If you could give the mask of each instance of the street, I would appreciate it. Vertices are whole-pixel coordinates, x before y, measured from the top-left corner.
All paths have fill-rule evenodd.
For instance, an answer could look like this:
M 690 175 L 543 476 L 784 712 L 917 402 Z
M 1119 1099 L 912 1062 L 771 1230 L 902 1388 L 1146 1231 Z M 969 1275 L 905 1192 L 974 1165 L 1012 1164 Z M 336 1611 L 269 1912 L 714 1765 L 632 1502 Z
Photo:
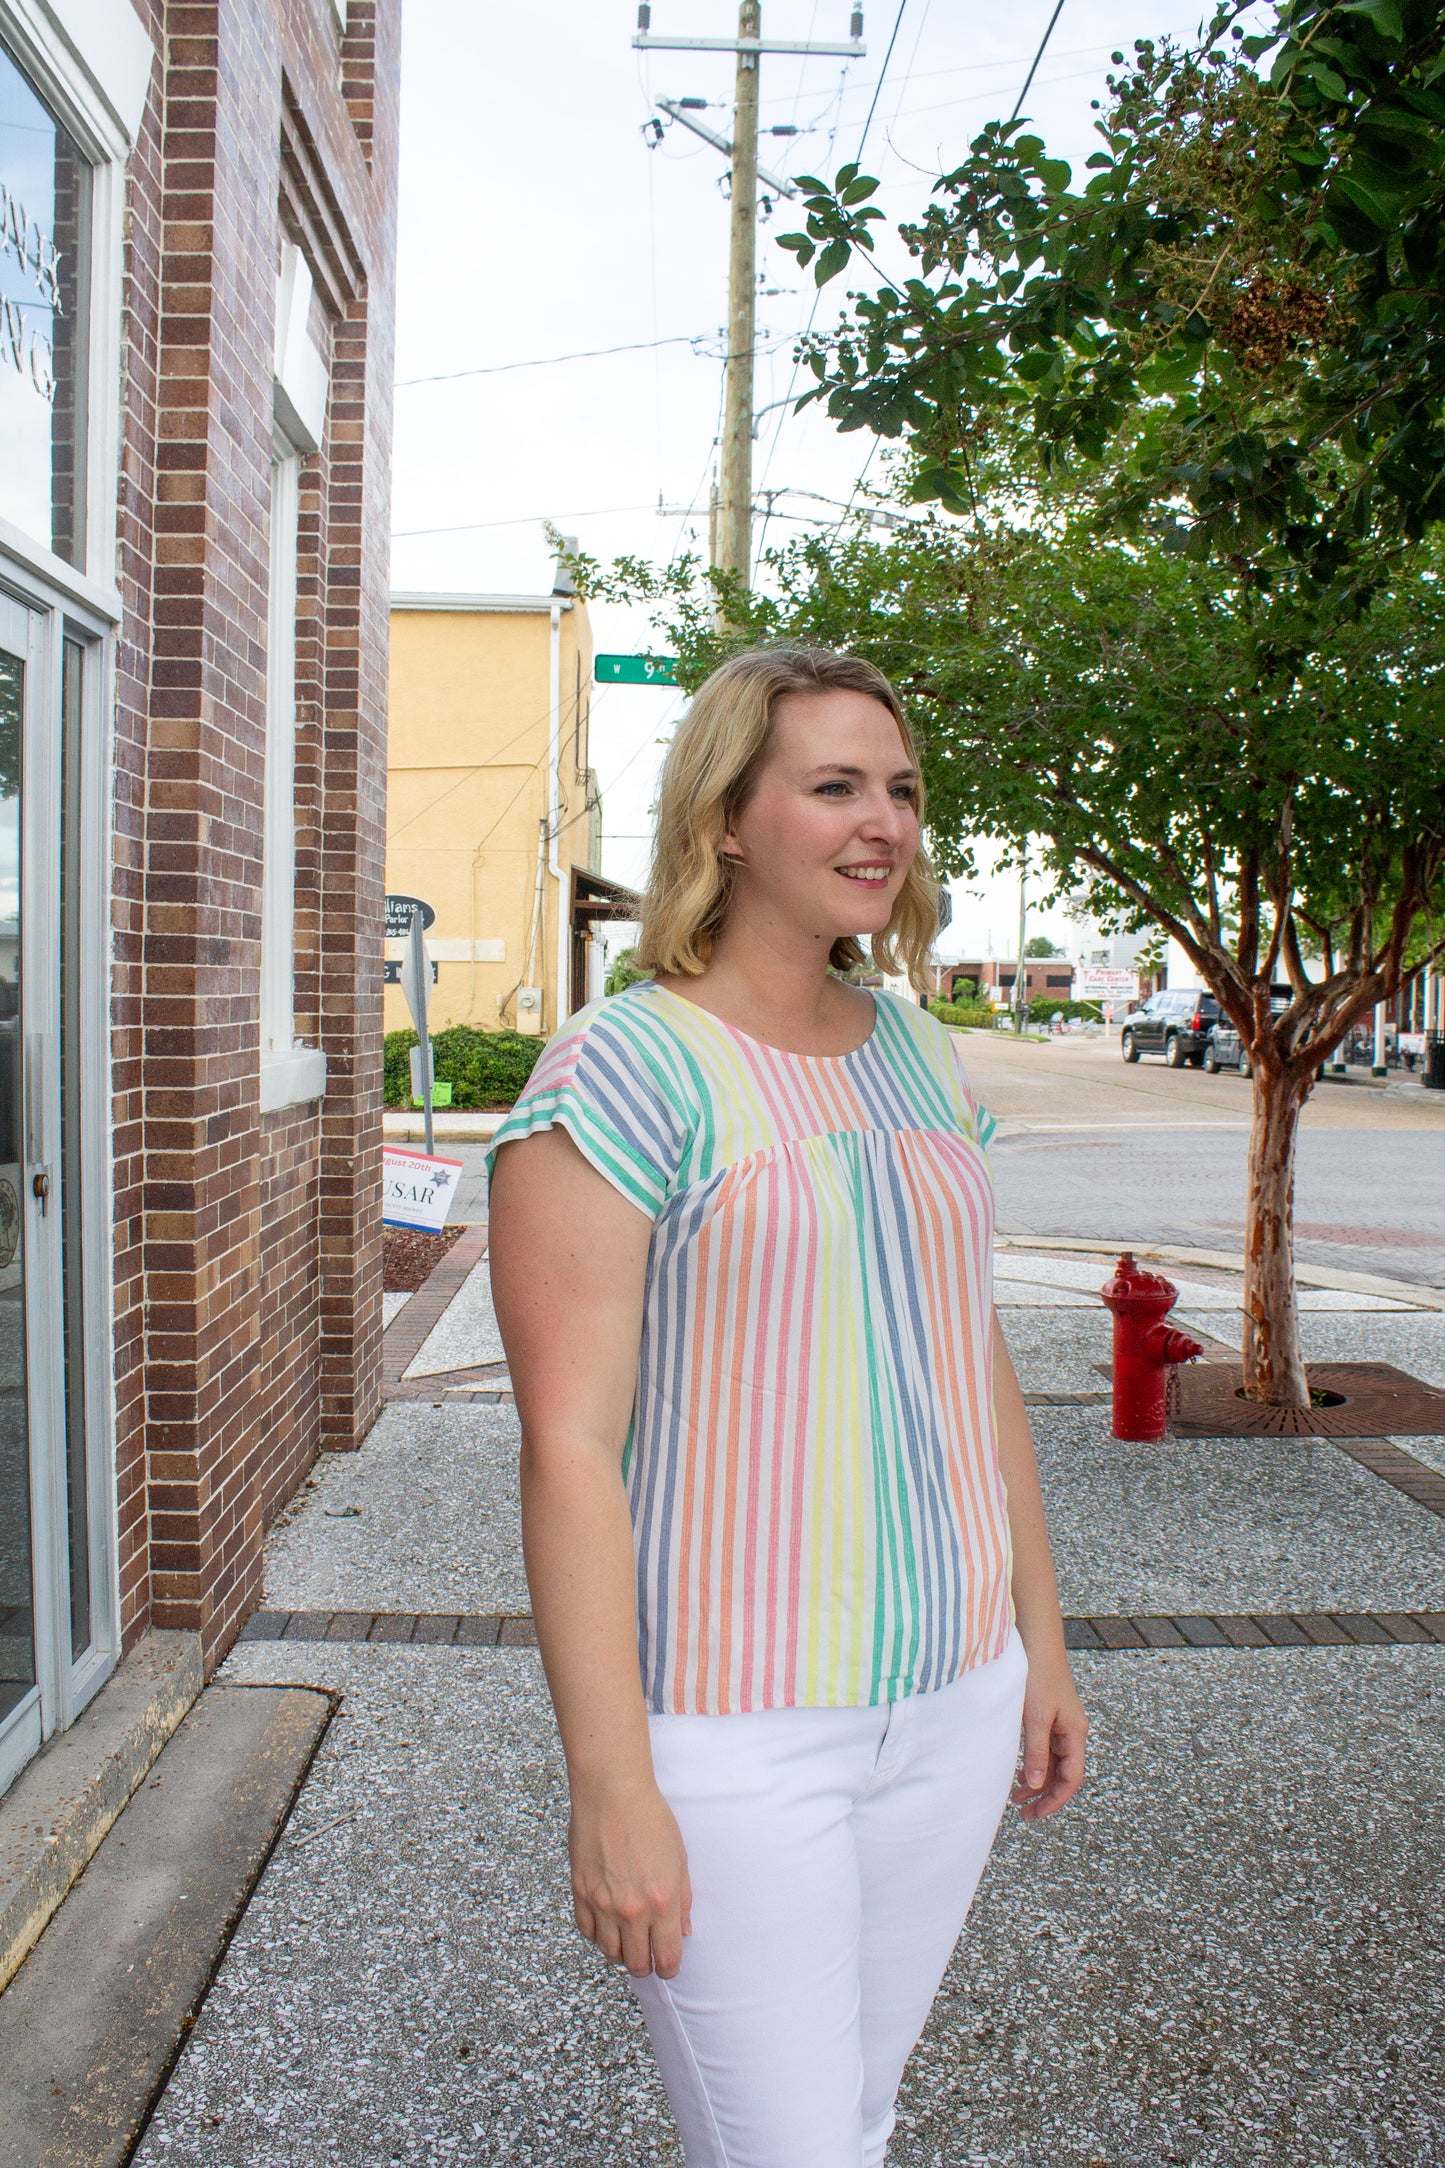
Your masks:
M 994 1151 L 1000 1227 L 1011 1232 L 1140 1243 L 1174 1243 L 1242 1254 L 1251 1082 L 1234 1074 L 1168 1069 L 1157 1059 L 1125 1065 L 1115 1039 L 1017 1040 L 1007 1033 L 970 1033 L 965 1056 L 977 1095 L 1001 1123 Z M 1396 1093 L 1323 1079 L 1304 1112 L 1298 1153 L 1295 1242 L 1299 1261 L 1433 1285 L 1445 1283 L 1445 1093 Z

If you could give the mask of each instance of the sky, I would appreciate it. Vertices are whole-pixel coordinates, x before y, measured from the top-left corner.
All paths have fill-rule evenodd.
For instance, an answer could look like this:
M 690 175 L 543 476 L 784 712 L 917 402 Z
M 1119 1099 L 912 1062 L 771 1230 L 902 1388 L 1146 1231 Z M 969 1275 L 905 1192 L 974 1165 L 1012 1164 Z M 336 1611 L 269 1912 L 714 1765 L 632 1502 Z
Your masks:
M 730 133 L 731 55 L 632 50 L 636 0 L 554 0 L 546 9 L 487 0 L 408 0 L 404 14 L 393 577 L 396 589 L 543 593 L 552 587 L 547 519 L 597 557 L 707 552 L 707 505 L 720 412 L 729 230 L 722 155 L 675 125 L 652 150 L 643 136 L 657 97 L 707 97 L 706 124 Z M 761 162 L 781 174 L 833 170 L 857 156 L 880 181 L 881 237 L 923 209 L 934 177 L 954 164 L 986 121 L 1012 112 L 1055 1 L 872 0 L 865 12 L 866 59 L 764 57 L 760 122 L 799 128 L 794 138 L 762 137 Z M 767 545 L 839 517 L 872 446 L 865 434 L 840 435 L 817 409 L 791 414 L 792 348 L 816 304 L 819 327 L 834 320 L 847 279 L 818 292 L 775 237 L 800 223 L 784 201 L 760 227 L 755 496 L 777 491 Z M 1193 0 L 1065 0 L 1024 110 L 1055 156 L 1086 160 L 1112 53 L 1145 36 L 1191 36 L 1204 10 Z M 644 877 L 656 770 L 680 697 L 660 690 L 606 687 L 594 692 L 592 750 L 603 793 L 603 872 L 635 886 Z M 954 889 L 955 919 L 939 953 L 1011 955 L 1017 944 L 1018 879 L 985 877 Z M 764 37 L 844 41 L 851 0 L 763 0 Z M 735 36 L 734 0 L 652 0 L 652 35 Z M 591 605 L 596 649 L 630 653 L 658 643 L 644 612 Z M 1028 930 L 1078 940 L 1065 917 L 1032 911 Z M 896 238 L 880 240 L 880 261 L 907 261 Z

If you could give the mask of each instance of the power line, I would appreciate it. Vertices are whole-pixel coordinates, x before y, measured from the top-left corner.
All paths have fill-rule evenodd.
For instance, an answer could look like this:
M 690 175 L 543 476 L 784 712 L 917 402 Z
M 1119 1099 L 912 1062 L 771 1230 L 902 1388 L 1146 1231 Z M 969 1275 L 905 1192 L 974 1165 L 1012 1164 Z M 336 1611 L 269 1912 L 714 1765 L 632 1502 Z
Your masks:
M 923 83 L 961 74 L 974 77 L 982 73 L 1011 71 L 1026 57 L 1019 55 L 989 62 L 973 61 L 945 68 L 917 71 L 910 66 L 908 79 Z M 1085 57 L 1097 53 L 1107 53 L 1111 48 L 1108 40 L 1080 48 L 1069 48 L 1055 56 L 1059 58 Z M 858 79 L 847 84 L 846 95 L 862 95 L 877 87 L 873 79 Z M 762 99 L 761 103 L 777 105 L 789 103 L 787 96 Z M 830 102 L 837 96 L 837 91 L 829 94 Z
M 874 94 L 859 142 L 855 162 L 861 164 L 863 152 L 908 1 L 900 2 L 880 74 L 874 87 Z M 764 484 L 776 453 L 801 365 L 799 360 L 795 358 L 776 427 L 761 479 Z M 805 341 L 811 332 L 821 300 L 821 287 L 815 293 L 807 324 L 802 335 Z
M 623 507 L 593 508 L 549 514 L 527 515 L 492 521 L 467 523 L 413 530 L 392 530 L 392 540 L 456 533 L 480 531 L 526 524 L 539 524 L 546 518 L 577 519 L 643 511 L 654 511 L 658 508 L 652 504 L 636 504 Z
M 859 143 L 855 162 L 860 163 L 899 32 L 908 0 L 900 0 L 899 6 L 892 31 Z
M 1064 0 L 1056 0 L 1056 4 L 1032 62 L 1018 99 L 1010 116 L 1010 124 L 1017 119 L 1062 10 Z
M 685 343 L 697 348 L 706 343 L 709 334 L 676 335 L 601 349 L 585 350 L 568 354 L 482 366 L 409 379 L 395 380 L 396 389 L 543 366 L 549 366 L 589 358 L 596 358 Z

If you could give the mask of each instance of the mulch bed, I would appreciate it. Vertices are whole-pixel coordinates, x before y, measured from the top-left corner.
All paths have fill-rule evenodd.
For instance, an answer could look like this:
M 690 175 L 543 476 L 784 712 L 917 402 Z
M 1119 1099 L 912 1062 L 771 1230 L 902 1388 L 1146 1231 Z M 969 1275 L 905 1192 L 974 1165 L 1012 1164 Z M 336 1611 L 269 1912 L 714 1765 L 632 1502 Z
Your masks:
M 459 1222 L 436 1233 L 395 1227 L 386 1227 L 383 1232 L 383 1290 L 388 1293 L 414 1293 L 422 1287 L 433 1270 L 465 1230 L 465 1226 Z

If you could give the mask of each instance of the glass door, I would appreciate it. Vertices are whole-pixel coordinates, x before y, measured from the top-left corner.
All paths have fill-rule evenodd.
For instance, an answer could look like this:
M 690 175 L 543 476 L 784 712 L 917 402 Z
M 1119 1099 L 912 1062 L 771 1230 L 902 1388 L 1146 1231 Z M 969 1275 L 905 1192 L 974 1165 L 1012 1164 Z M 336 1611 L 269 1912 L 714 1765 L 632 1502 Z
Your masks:
M 96 1387 L 91 1377 L 98 1340 L 86 1327 L 103 1292 L 105 1259 L 85 1237 L 87 1081 L 86 994 L 104 978 L 90 936 L 100 853 L 80 847 L 86 769 L 95 767 L 93 639 L 69 626 L 61 606 L 0 587 L 0 1792 L 47 1735 L 68 1725 L 108 1669 L 114 1652 L 113 1556 L 104 1444 L 92 1452 Z
M 21 993 L 22 965 L 21 880 L 23 850 L 21 760 L 26 718 L 42 660 L 36 614 L 0 594 L 0 1784 L 38 1746 L 42 1731 L 36 1643 L 34 1522 L 26 1352 L 26 1254 L 24 1188 L 25 1065 Z

